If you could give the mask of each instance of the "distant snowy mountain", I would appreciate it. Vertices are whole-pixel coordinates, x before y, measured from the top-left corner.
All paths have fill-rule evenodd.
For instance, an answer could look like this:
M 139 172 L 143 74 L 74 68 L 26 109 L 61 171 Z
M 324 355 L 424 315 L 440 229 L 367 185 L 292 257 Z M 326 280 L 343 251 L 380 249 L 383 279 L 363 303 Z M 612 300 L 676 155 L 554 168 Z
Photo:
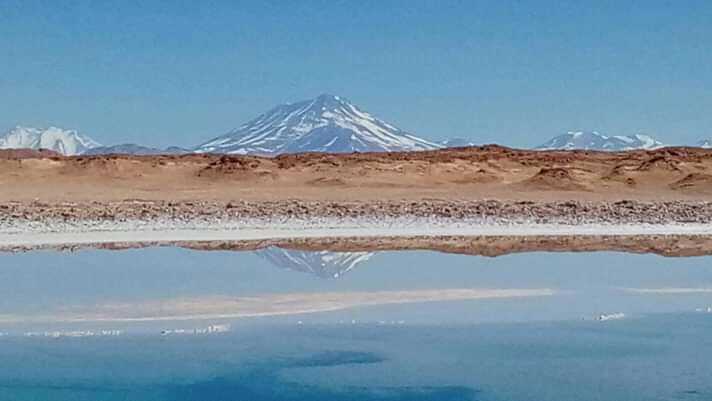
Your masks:
M 313 152 L 327 152 L 334 153 L 355 152 L 423 150 L 436 149 L 443 146 L 405 132 L 361 110 L 342 97 L 324 94 L 314 99 L 281 105 L 257 117 L 236 129 L 202 144 L 195 149 L 200 153 L 254 154 L 268 156 L 286 153 Z
M 296 271 L 310 273 L 322 278 L 337 278 L 368 260 L 375 253 L 369 252 L 343 252 L 321 251 L 315 252 L 292 250 L 274 247 L 264 249 L 255 251 L 256 254 L 267 260 L 277 267 L 290 269 Z
M 0 137 L 0 149 L 17 149 L 21 148 L 34 149 L 48 149 L 56 151 L 65 155 L 76 155 L 85 152 L 86 150 L 100 146 L 100 144 L 88 137 L 73 130 L 66 130 L 55 127 L 51 127 L 46 129 L 41 129 L 21 127 L 17 127 Z
M 462 138 L 454 138 L 450 139 L 438 142 L 439 145 L 446 148 L 460 147 L 477 146 L 477 144 L 469 140 Z
M 119 145 L 94 147 L 83 152 L 82 155 L 120 154 L 137 155 L 147 155 L 166 154 L 170 155 L 191 153 L 191 151 L 189 150 L 177 147 L 170 147 L 165 149 L 161 149 L 133 144 L 121 144 Z
M 618 151 L 638 149 L 655 149 L 665 146 L 653 138 L 645 135 L 615 136 L 606 136 L 594 131 L 595 132 L 569 132 L 566 134 L 560 135 L 535 148 L 541 150 L 566 149 L 581 149 L 611 151 Z
M 704 139 L 706 140 L 702 140 L 696 143 L 695 146 L 707 149 L 712 149 L 712 139 Z

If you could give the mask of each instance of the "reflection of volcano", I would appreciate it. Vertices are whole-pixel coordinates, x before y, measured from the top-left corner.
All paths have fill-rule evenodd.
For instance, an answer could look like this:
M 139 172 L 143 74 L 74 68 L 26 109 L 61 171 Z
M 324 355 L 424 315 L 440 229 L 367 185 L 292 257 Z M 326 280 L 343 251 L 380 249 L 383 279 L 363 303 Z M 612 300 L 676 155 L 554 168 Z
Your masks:
M 337 278 L 369 259 L 375 253 L 369 252 L 343 252 L 321 251 L 302 251 L 285 249 L 274 247 L 264 249 L 255 251 L 258 255 L 266 259 L 278 267 L 285 268 L 297 271 L 311 273 L 323 278 Z

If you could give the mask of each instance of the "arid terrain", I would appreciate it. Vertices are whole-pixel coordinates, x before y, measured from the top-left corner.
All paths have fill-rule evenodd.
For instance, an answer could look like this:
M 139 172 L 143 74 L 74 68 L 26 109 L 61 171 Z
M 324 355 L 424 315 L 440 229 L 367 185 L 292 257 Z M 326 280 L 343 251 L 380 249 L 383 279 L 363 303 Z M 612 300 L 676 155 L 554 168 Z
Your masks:
M 415 223 L 429 219 L 455 221 L 471 219 L 489 224 L 687 224 L 708 225 L 712 223 L 712 150 L 689 148 L 665 148 L 653 151 L 605 152 L 579 151 L 535 151 L 515 150 L 494 145 L 423 152 L 352 154 L 297 154 L 267 158 L 217 155 L 135 156 L 118 155 L 66 157 L 47 151 L 0 151 L 0 231 L 44 230 L 59 231 L 84 224 L 142 222 L 148 225 L 171 222 L 208 225 L 228 222 L 237 228 L 246 219 L 270 220 L 273 225 L 282 220 L 315 221 L 326 218 L 354 221 L 361 219 L 382 220 L 412 218 Z M 268 241 L 166 241 L 173 245 L 204 249 L 252 249 L 270 245 L 333 250 L 425 248 L 450 252 L 496 255 L 520 251 L 613 250 L 660 253 L 666 256 L 712 254 L 712 238 L 707 235 L 678 235 L 636 236 L 530 236 L 526 241 L 506 236 L 467 237 L 422 235 L 420 239 L 402 237 L 328 240 L 311 239 Z M 116 248 L 162 244 L 152 241 L 129 244 L 118 242 L 87 244 L 95 247 Z M 73 249 L 79 244 L 38 244 L 29 248 L 43 247 Z M 28 247 L 4 245 L 3 250 L 21 250 Z
M 599 201 L 635 200 L 642 201 L 712 201 L 712 150 L 689 148 L 665 148 L 653 151 L 634 151 L 614 153 L 583 151 L 536 151 L 516 150 L 492 145 L 488 146 L 421 152 L 351 154 L 302 154 L 263 158 L 248 156 L 194 155 L 174 156 L 90 156 L 64 157 L 46 152 L 0 151 L 0 204 L 12 201 L 73 202 L 108 202 L 134 199 L 158 201 L 252 201 L 259 202 L 292 199 L 330 202 L 388 200 L 449 200 L 554 201 L 558 200 Z

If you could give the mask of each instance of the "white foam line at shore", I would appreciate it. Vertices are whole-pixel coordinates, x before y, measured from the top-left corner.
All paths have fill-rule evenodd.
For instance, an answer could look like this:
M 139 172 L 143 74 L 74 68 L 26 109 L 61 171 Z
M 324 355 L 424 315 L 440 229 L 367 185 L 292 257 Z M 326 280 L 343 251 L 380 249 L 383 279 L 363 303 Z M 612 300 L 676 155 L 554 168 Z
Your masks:
M 599 236 L 652 235 L 712 235 L 712 224 L 623 224 L 619 225 L 597 224 L 572 225 L 566 224 L 513 224 L 509 225 L 448 223 L 442 224 L 370 224 L 357 226 L 346 224 L 326 224 L 320 227 L 312 224 L 306 226 L 293 222 L 285 224 L 249 225 L 242 227 L 217 225 L 207 228 L 203 225 L 195 228 L 186 223 L 170 227 L 163 226 L 153 229 L 122 224 L 113 229 L 93 229 L 89 226 L 62 227 L 58 230 L 42 230 L 35 228 L 27 230 L 0 231 L 0 247 L 82 245 L 112 243 L 160 243 L 183 242 L 272 240 L 365 237 L 412 237 L 435 236 L 562 236 L 585 235 Z

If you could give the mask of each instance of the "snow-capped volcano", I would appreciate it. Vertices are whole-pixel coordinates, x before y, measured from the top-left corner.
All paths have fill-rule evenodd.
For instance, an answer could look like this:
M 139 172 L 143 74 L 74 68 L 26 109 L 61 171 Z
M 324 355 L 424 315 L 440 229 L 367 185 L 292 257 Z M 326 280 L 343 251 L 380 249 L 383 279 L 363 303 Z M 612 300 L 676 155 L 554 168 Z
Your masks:
M 257 117 L 234 130 L 200 145 L 195 150 L 201 153 L 216 153 L 274 155 L 286 153 L 313 152 L 345 153 L 349 152 L 425 150 L 436 149 L 443 146 L 407 133 L 361 110 L 342 97 L 325 94 L 313 99 L 290 104 L 281 105 Z
M 21 127 L 17 127 L 0 137 L 0 149 L 17 149 L 21 148 L 32 149 L 47 149 L 59 152 L 65 155 L 76 155 L 90 149 L 101 145 L 92 139 L 73 130 L 66 130 L 56 127 L 52 127 L 45 129 L 41 129 Z
M 606 136 L 594 131 L 595 132 L 569 132 L 566 134 L 560 135 L 535 148 L 540 150 L 563 149 L 581 149 L 611 151 L 619 151 L 639 149 L 656 149 L 664 146 L 662 143 L 649 136 L 645 135 L 615 136 Z
M 310 273 L 322 278 L 337 278 L 361 264 L 375 254 L 371 252 L 340 252 L 324 251 L 312 252 L 286 249 L 274 247 L 254 251 L 254 252 L 278 267 L 296 271 Z

